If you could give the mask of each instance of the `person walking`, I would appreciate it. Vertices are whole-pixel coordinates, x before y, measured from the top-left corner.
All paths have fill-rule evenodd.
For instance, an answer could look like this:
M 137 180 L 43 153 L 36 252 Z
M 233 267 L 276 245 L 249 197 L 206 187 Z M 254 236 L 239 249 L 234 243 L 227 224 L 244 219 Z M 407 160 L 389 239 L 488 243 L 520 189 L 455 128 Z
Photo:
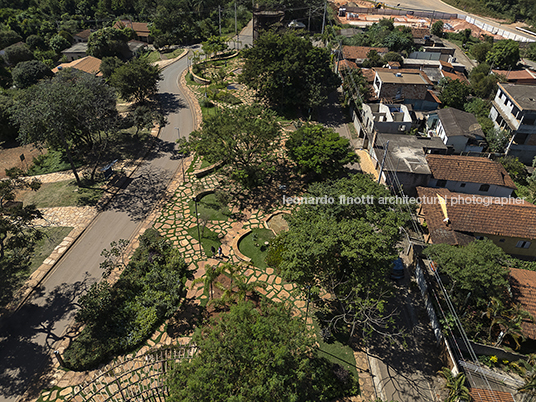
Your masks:
M 223 258 L 223 253 L 221 245 L 220 245 L 218 249 L 218 256 L 219 258 Z
M 214 258 L 216 254 L 216 248 L 213 246 L 211 246 L 211 251 L 213 259 Z

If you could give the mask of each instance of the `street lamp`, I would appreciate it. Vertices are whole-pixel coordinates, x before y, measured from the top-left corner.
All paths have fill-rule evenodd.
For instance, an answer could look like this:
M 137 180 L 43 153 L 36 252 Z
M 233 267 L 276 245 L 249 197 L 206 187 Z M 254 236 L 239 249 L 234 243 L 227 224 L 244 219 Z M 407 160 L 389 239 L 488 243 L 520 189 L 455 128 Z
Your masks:
M 193 199 L 195 207 L 196 220 L 197 224 L 198 237 L 200 256 L 200 258 L 202 258 L 201 245 L 201 240 L 199 224 L 199 217 L 198 213 L 197 208 L 198 199 L 197 196 L 194 196 Z
M 181 166 L 182 170 L 183 180 L 186 181 L 186 179 L 184 169 L 184 155 L 185 154 L 181 153 Z M 178 136 L 178 140 L 180 144 L 180 139 L 181 139 L 180 135 L 180 131 L 178 127 L 175 127 L 175 129 L 177 130 Z

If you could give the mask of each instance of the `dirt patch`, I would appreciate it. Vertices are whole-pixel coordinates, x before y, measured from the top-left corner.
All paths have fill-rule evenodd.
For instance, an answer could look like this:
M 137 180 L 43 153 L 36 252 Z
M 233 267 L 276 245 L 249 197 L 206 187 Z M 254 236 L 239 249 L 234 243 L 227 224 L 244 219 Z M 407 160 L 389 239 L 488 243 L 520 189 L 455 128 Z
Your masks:
M 17 167 L 25 171 L 32 165 L 33 158 L 46 152 L 45 150 L 39 150 L 32 145 L 20 146 L 16 146 L 16 144 L 4 144 L 0 149 L 0 179 L 6 178 L 5 170 L 10 168 Z M 21 161 L 21 155 L 24 155 L 24 161 Z

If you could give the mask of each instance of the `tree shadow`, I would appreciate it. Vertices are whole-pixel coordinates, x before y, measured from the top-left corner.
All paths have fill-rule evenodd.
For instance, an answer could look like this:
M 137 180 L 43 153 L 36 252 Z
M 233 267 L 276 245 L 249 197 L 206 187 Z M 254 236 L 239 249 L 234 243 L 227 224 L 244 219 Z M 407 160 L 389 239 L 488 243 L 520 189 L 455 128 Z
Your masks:
M 152 167 L 146 162 L 136 170 L 135 174 L 130 179 L 130 183 L 122 188 L 102 210 L 109 210 L 125 212 L 130 216 L 133 221 L 141 221 L 149 214 L 158 200 L 165 195 L 168 183 L 172 176 L 172 172 L 161 168 Z
M 179 95 L 168 92 L 160 92 L 155 96 L 160 105 L 160 109 L 161 113 L 165 116 L 176 113 L 180 110 L 188 107 L 185 101 L 181 99 Z
M 56 342 L 64 337 L 55 327 L 58 322 L 73 319 L 76 306 L 76 301 L 90 286 L 95 281 L 86 274 L 84 280 L 69 284 L 64 284 L 57 286 L 48 292 L 43 288 L 37 289 L 29 300 L 14 314 L 4 319 L 0 331 L 0 361 L 2 362 L 0 372 L 0 393 L 6 398 L 15 398 L 24 394 L 31 385 L 31 392 L 35 398 L 48 381 L 43 376 L 36 382 L 36 378 L 45 372 L 49 372 L 54 363 L 51 358 L 51 353 Z
M 325 105 L 320 108 L 317 113 L 317 118 L 318 122 L 328 127 L 333 128 L 343 125 L 350 122 L 349 116 L 344 111 L 340 106 L 338 97 L 339 93 L 336 91 L 333 92 L 328 95 L 328 100 Z

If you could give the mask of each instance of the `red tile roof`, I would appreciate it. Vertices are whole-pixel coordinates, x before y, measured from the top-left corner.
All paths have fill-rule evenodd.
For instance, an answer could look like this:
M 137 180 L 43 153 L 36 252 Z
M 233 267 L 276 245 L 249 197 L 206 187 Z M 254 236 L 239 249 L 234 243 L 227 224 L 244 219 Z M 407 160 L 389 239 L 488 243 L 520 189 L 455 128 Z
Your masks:
M 477 388 L 471 388 L 470 392 L 473 402 L 516 402 L 511 393 L 500 391 L 479 389 Z
M 128 27 L 134 30 L 138 36 L 143 37 L 147 37 L 150 35 L 150 31 L 147 23 L 135 22 L 133 22 L 129 20 L 119 20 L 121 21 L 116 21 L 113 27 L 117 29 L 121 29 L 125 27 Z
M 522 308 L 536 318 L 536 272 L 532 271 L 512 268 L 510 270 L 510 284 L 514 301 L 521 304 Z M 523 321 L 522 324 L 523 333 L 527 338 L 536 339 L 536 323 L 528 321 Z
M 384 54 L 388 52 L 388 48 L 384 47 L 375 47 L 353 46 L 343 46 L 343 56 L 345 59 L 356 60 L 363 60 L 367 58 L 368 53 L 372 50 L 376 50 L 380 55 Z
M 81 58 L 68 63 L 63 63 L 53 69 L 52 68 L 52 72 L 57 73 L 61 69 L 69 68 L 73 68 L 91 74 L 95 74 L 98 76 L 102 76 L 102 73 L 100 71 L 101 60 L 92 56 L 87 56 L 82 58 Z
M 512 198 L 507 202 L 503 199 L 496 197 L 489 197 L 450 192 L 447 188 L 439 188 L 417 187 L 417 193 L 421 202 L 422 212 L 429 228 L 430 238 L 433 243 L 446 243 L 452 245 L 462 245 L 470 243 L 474 238 L 474 234 L 493 235 L 524 239 L 536 239 L 536 206 L 521 199 Z M 448 218 L 448 222 L 445 222 L 445 217 L 438 199 L 438 195 L 445 199 Z
M 444 180 L 465 182 L 495 185 L 515 189 L 517 188 L 514 182 L 501 164 L 486 158 L 454 155 L 444 155 L 428 154 L 426 158 L 433 177 L 439 180 Z
M 430 29 L 428 28 L 420 28 L 412 27 L 411 29 L 411 33 L 413 38 L 417 38 L 421 39 L 425 37 L 426 36 L 430 36 Z
M 467 79 L 463 74 L 463 73 L 455 71 L 456 72 L 448 72 L 444 70 L 440 70 L 440 74 L 441 73 L 443 77 L 449 78 L 452 80 L 458 80 L 466 84 L 466 85 L 470 85 L 470 83 Z
M 493 69 L 492 72 L 497 75 L 502 75 L 509 81 L 515 81 L 519 80 L 528 81 L 534 81 L 536 84 L 536 73 L 532 72 L 528 69 L 518 70 L 497 70 Z
M 343 60 L 345 59 L 338 61 L 338 68 L 341 69 L 346 68 L 353 69 L 357 69 L 359 68 L 356 63 L 348 60 Z
M 88 39 L 91 33 L 91 31 L 90 29 L 86 29 L 86 30 L 81 31 L 74 35 L 74 36 L 78 37 L 82 39 Z

